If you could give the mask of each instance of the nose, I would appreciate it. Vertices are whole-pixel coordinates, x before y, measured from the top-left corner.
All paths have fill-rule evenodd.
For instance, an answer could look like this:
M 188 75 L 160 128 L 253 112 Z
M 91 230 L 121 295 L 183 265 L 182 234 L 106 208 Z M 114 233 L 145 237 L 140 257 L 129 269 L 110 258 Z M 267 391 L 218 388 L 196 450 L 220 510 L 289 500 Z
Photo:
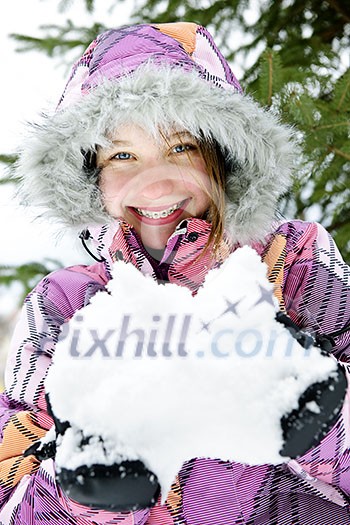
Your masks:
M 146 170 L 142 173 L 139 174 L 138 181 L 140 185 L 139 194 L 142 197 L 147 200 L 153 200 L 160 199 L 167 196 L 173 194 L 175 189 L 174 178 L 169 171 L 169 167 L 164 166 L 164 170 Z
M 165 196 L 172 194 L 174 190 L 174 183 L 172 179 L 166 178 L 159 178 L 161 179 L 151 182 L 147 183 L 147 181 L 143 186 L 140 192 L 140 196 L 148 200 L 155 200 L 160 199 Z

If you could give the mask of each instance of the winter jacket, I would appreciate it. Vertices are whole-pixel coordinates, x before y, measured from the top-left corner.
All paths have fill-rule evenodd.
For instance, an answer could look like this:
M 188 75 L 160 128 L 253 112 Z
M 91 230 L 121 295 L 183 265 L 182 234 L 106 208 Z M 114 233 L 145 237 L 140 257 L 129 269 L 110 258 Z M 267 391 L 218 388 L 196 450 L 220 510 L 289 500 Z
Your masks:
M 95 255 L 103 260 L 91 266 L 75 266 L 53 272 L 41 281 L 27 298 L 13 340 L 6 372 L 6 390 L 1 399 L 1 416 L 2 442 L 0 449 L 0 524 L 5 525 L 137 524 L 158 525 L 238 525 L 242 524 L 257 525 L 330 525 L 350 523 L 350 427 L 349 390 L 341 414 L 332 428 L 319 444 L 298 459 L 284 464 L 250 466 L 218 459 L 190 458 L 184 463 L 173 484 L 165 504 L 134 512 L 114 513 L 84 507 L 67 498 L 55 481 L 54 464 L 52 458 L 39 463 L 33 456 L 23 457 L 22 452 L 31 444 L 43 436 L 53 423 L 46 413 L 43 384 L 62 325 L 99 290 L 103 289 L 110 278 L 111 265 L 117 258 L 132 263 L 142 272 L 161 282 L 169 281 L 189 288 L 196 293 L 208 270 L 217 266 L 237 247 L 225 236 L 215 257 L 210 249 L 199 261 L 195 258 L 202 251 L 210 232 L 210 225 L 203 220 L 193 218 L 181 222 L 169 240 L 162 260 L 158 263 L 148 255 L 133 228 L 121 220 L 113 225 L 91 228 Z M 252 245 L 267 265 L 269 278 L 282 307 L 302 327 L 314 333 L 329 333 L 341 330 L 350 319 L 350 270 L 342 260 L 332 239 L 319 224 L 296 221 L 281 223 L 264 242 Z M 335 338 L 334 355 L 344 363 L 350 362 L 350 331 Z

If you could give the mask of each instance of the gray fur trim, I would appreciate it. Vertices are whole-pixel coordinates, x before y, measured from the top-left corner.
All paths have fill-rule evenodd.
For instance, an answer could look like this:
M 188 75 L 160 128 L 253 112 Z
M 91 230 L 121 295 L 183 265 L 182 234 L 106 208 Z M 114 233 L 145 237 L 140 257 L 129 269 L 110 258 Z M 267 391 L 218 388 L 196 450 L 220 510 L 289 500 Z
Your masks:
M 106 80 L 75 104 L 50 116 L 44 117 L 42 123 L 34 126 L 31 134 L 25 141 L 16 170 L 22 181 L 20 190 L 23 200 L 45 208 L 49 214 L 59 219 L 65 224 L 84 227 L 90 224 L 110 222 L 111 218 L 104 210 L 95 179 L 87 176 L 83 169 L 83 151 L 95 150 L 96 146 L 108 144 L 107 135 L 124 123 L 134 122 L 155 135 L 159 127 L 167 129 L 174 125 L 184 128 L 197 137 L 202 129 L 206 136 L 214 137 L 238 168 L 227 174 L 227 202 L 225 224 L 234 242 L 247 243 L 262 239 L 270 229 L 273 222 L 278 199 L 288 189 L 297 151 L 293 131 L 288 127 L 280 124 L 275 116 L 262 108 L 249 97 L 213 86 L 198 77 L 196 73 L 185 73 L 178 69 L 145 65 L 131 75 L 116 82 Z

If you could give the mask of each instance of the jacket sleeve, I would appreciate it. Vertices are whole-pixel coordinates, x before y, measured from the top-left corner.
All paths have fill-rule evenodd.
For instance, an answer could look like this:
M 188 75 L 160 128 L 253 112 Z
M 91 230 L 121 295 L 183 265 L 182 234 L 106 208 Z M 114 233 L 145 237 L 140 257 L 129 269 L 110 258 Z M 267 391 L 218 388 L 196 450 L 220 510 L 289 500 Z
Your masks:
M 0 399 L 0 523 L 15 525 L 26 523 L 67 525 L 72 523 L 91 524 L 101 524 L 109 521 L 126 525 L 136 524 L 143 525 L 146 521 L 149 514 L 149 509 L 134 512 L 114 513 L 89 509 L 73 502 L 62 492 L 55 479 L 54 461 L 50 459 L 40 462 L 33 456 L 24 457 L 23 452 L 33 443 L 45 435 L 53 423 L 46 411 L 44 382 L 62 325 L 71 318 L 75 311 L 83 307 L 97 290 L 104 287 L 101 279 L 91 277 L 91 272 L 67 269 L 55 272 L 43 280 L 26 299 L 13 337 L 5 374 L 5 390 Z
M 286 258 L 283 293 L 287 312 L 300 327 L 317 334 L 340 334 L 334 336 L 333 354 L 344 366 L 349 382 L 350 344 L 350 269 L 344 262 L 332 238 L 320 224 L 296 221 L 282 226 L 287 240 Z M 290 468 L 323 496 L 342 505 L 350 504 L 350 441 L 350 391 L 349 386 L 341 414 L 333 427 L 317 446 L 296 461 L 290 462 Z
M 291 318 L 302 328 L 316 334 L 340 334 L 334 336 L 334 342 L 333 353 L 341 362 L 350 363 L 350 267 L 345 264 L 333 239 L 321 225 L 316 223 L 305 223 L 301 221 L 294 221 L 287 224 L 287 238 L 283 293 L 286 309 Z

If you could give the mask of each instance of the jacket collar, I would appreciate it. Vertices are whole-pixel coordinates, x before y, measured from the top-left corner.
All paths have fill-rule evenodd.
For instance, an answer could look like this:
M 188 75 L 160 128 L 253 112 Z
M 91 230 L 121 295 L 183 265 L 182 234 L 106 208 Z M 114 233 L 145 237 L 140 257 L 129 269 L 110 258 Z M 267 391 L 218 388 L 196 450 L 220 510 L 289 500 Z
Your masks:
M 112 222 L 101 225 L 92 225 L 87 228 L 89 241 L 91 241 L 92 247 L 97 256 L 105 261 L 109 270 L 112 267 L 114 262 L 121 259 L 126 260 L 129 258 L 127 254 L 127 248 L 142 249 L 147 253 L 142 244 L 142 242 L 134 228 L 122 218 L 118 218 Z M 180 222 L 174 232 L 168 239 L 161 263 L 168 259 L 178 239 L 182 239 L 186 234 L 195 233 L 200 233 L 207 239 L 210 233 L 211 225 L 203 219 L 189 218 Z M 148 253 L 148 258 L 152 259 Z
M 206 220 L 195 218 L 188 218 L 180 222 L 174 232 L 169 238 L 161 261 L 156 261 L 148 254 L 134 228 L 122 219 L 118 219 L 111 223 L 97 226 L 88 227 L 93 252 L 100 258 L 104 260 L 108 273 L 111 274 L 113 263 L 118 260 L 123 260 L 134 265 L 145 275 L 149 275 L 159 281 L 164 280 L 166 275 L 173 282 L 184 281 L 179 283 L 196 290 L 204 278 L 208 270 L 220 264 L 235 248 L 226 236 L 222 242 L 215 258 L 212 249 L 208 249 L 198 262 L 198 256 L 202 253 L 210 235 L 211 225 Z M 187 277 L 191 274 L 191 279 L 187 283 Z

